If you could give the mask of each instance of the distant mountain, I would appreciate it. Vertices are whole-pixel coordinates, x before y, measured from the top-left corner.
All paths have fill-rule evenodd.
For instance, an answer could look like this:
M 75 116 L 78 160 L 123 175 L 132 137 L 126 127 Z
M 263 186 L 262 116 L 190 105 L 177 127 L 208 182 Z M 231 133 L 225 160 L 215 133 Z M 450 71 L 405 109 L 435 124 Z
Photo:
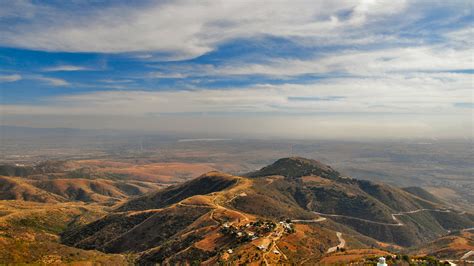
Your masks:
M 343 248 L 362 248 L 395 246 L 410 247 L 445 236 L 451 230 L 461 230 L 474 226 L 474 217 L 470 214 L 449 209 L 434 196 L 415 189 L 405 190 L 384 184 L 344 177 L 329 166 L 317 161 L 298 157 L 280 159 L 273 164 L 242 177 L 234 176 L 218 172 L 211 172 L 193 180 L 132 199 L 119 206 L 109 215 L 92 223 L 64 232 L 62 236 L 63 243 L 76 247 L 115 253 L 136 253 L 138 264 L 152 264 L 156 263 L 171 264 L 181 262 L 213 264 L 220 263 L 245 264 L 250 263 L 316 263 L 327 254 Z
M 288 158 L 283 158 L 278 160 L 274 163 L 259 170 L 258 171 L 247 174 L 247 176 L 252 177 L 259 177 L 275 175 L 279 175 L 287 177 L 298 177 L 314 175 L 319 176 L 326 178 L 335 178 L 340 177 L 340 174 L 329 166 L 315 160 L 312 160 L 300 157 L 292 157 Z

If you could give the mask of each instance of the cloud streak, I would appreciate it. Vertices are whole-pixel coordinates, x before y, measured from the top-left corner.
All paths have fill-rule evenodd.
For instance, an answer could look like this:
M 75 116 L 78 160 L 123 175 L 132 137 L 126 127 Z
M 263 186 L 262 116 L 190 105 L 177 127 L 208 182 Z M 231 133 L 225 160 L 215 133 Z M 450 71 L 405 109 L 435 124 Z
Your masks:
M 93 70 L 91 69 L 86 67 L 71 65 L 58 65 L 60 66 L 56 66 L 44 68 L 42 70 L 46 72 L 54 72 L 71 71 L 84 71 Z
M 22 76 L 18 74 L 12 74 L 10 75 L 0 75 L 0 83 L 5 82 L 13 82 L 18 81 L 22 79 Z
M 472 136 L 472 89 L 473 59 L 472 4 L 468 1 L 423 1 L 353 0 L 331 1 L 223 1 L 219 0 L 137 1 L 132 6 L 114 2 L 90 2 L 76 1 L 69 3 L 49 2 L 45 4 L 24 0 L 10 3 L 0 11 L 0 66 L 6 74 L 0 76 L 5 97 L 1 112 L 6 121 L 24 121 L 62 126 L 75 122 L 84 127 L 99 127 L 110 121 L 110 127 L 146 128 L 155 130 L 196 131 L 235 132 L 305 137 L 346 136 L 352 132 L 357 135 L 381 136 L 395 132 L 401 136 Z M 123 118 L 129 118 L 130 123 L 123 123 Z
M 47 77 L 41 76 L 37 76 L 39 77 L 33 77 L 33 79 L 41 81 L 53 86 L 61 87 L 64 86 L 68 86 L 71 84 L 65 80 L 58 78 Z
M 57 10 L 51 7 L 28 5 L 32 15 L 23 19 L 28 22 L 11 26 L 16 30 L 2 30 L 0 44 L 10 46 L 51 51 L 96 52 L 124 52 L 161 51 L 177 58 L 185 58 L 194 57 L 212 51 L 221 43 L 231 39 L 269 35 L 296 38 L 303 38 L 305 42 L 326 42 L 351 30 L 359 30 L 366 24 L 377 23 L 385 18 L 403 11 L 407 4 L 403 1 L 339 1 L 335 4 L 331 1 L 255 1 L 186 1 L 182 0 L 173 2 L 159 2 L 133 8 L 129 6 L 103 8 L 95 12 L 83 12 L 73 16 L 69 15 L 67 10 Z M 353 34 L 351 42 L 366 42 L 363 37 L 356 38 Z M 349 13 L 348 17 L 340 18 L 339 13 Z M 9 13 L 16 14 L 15 5 Z M 335 42 L 342 42 L 339 37 Z M 57 14 L 51 18 L 52 13 Z
M 471 74 L 447 73 L 433 75 L 429 73 L 422 73 L 409 78 L 402 75 L 369 79 L 362 78 L 340 79 L 332 79 L 316 83 L 300 85 L 293 84 L 271 85 L 260 85 L 244 89 L 206 89 L 171 91 L 121 91 L 97 92 L 77 95 L 61 96 L 50 99 L 46 106 L 41 105 L 25 107 L 12 105 L 6 107 L 4 111 L 13 114 L 25 114 L 29 112 L 48 114 L 63 113 L 76 114 L 131 115 L 193 113 L 285 113 L 289 114 L 316 113 L 389 113 L 398 114 L 421 113 L 434 113 L 439 112 L 457 114 L 461 110 L 453 107 L 453 103 L 460 102 L 471 96 Z

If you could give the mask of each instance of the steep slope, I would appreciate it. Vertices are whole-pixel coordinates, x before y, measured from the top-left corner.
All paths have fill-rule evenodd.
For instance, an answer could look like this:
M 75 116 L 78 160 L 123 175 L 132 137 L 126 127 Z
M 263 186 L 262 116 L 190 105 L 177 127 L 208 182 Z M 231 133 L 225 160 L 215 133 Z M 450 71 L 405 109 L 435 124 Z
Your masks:
M 85 249 L 97 249 L 99 250 L 104 249 L 104 245 L 108 242 L 118 237 L 142 222 L 155 213 L 153 212 L 139 212 L 141 213 L 124 214 L 126 213 L 108 215 L 83 227 L 76 228 L 68 231 L 62 234 L 62 242 L 66 244 Z
M 241 217 L 248 218 L 242 214 L 226 208 L 222 205 L 232 196 L 246 187 L 246 183 L 242 178 L 216 172 L 212 172 L 178 186 L 164 189 L 140 198 L 145 198 L 147 204 L 137 206 L 134 199 L 132 205 L 126 204 L 121 207 L 140 209 L 150 207 L 149 210 L 137 210 L 113 213 L 92 223 L 63 233 L 62 238 L 63 243 L 85 249 L 95 249 L 112 253 L 127 252 L 137 253 L 144 252 L 139 259 L 142 263 L 156 262 L 160 263 L 182 251 L 193 249 L 199 240 L 203 240 L 219 233 L 222 224 L 227 221 L 240 221 Z M 217 255 L 213 247 L 213 252 L 208 252 L 202 249 L 196 249 L 202 258 Z M 230 240 L 225 236 L 219 236 L 224 239 L 223 245 Z M 198 192 L 203 194 L 197 195 Z
M 39 189 L 34 186 L 30 184 L 25 180 L 21 178 L 8 177 L 4 176 L 0 176 L 0 200 L 20 200 L 41 202 L 48 203 L 63 202 L 67 200 L 64 197 Z
M 162 190 L 130 200 L 116 210 L 119 211 L 144 210 L 162 208 L 178 202 L 189 197 L 196 195 L 203 195 L 222 190 L 228 188 L 237 182 L 238 178 L 226 174 L 213 171 L 203 175 L 195 179 L 179 185 L 171 186 Z

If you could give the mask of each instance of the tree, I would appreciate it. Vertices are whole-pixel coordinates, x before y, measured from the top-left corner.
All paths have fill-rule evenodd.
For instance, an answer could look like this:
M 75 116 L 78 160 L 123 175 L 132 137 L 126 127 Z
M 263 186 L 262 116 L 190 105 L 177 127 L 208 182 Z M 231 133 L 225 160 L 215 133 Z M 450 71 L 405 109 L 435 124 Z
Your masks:
M 410 260 L 409 256 L 407 255 L 403 255 L 402 258 L 403 260 L 409 262 Z

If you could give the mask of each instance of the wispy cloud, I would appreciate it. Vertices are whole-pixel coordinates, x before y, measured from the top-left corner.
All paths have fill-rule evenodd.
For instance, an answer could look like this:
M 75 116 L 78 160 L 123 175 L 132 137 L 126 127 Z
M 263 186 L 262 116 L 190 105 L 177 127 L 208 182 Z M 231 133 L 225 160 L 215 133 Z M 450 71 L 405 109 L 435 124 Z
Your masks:
M 188 74 L 184 73 L 174 72 L 166 72 L 168 73 L 160 72 L 153 72 L 148 75 L 148 76 L 152 78 L 173 78 L 177 79 L 184 78 L 188 77 Z M 207 74 L 213 74 L 208 72 Z M 201 74 L 205 74 L 207 73 L 203 73 Z
M 403 73 L 447 71 L 459 71 L 472 70 L 474 66 L 472 56 L 474 49 L 469 45 L 453 48 L 450 44 L 436 45 L 411 46 L 400 48 L 379 48 L 368 51 L 344 50 L 324 55 L 308 55 L 306 59 L 267 58 L 262 62 L 255 63 L 244 60 L 229 61 L 218 65 L 192 63 L 188 65 L 180 63 L 176 65 L 154 66 L 160 71 L 153 71 L 147 76 L 153 78 L 174 78 L 179 79 L 191 77 L 249 75 L 273 76 L 282 78 L 310 74 L 321 74 L 342 73 L 360 76 L 378 76 L 393 73 Z
M 32 78 L 40 81 L 45 82 L 50 85 L 55 86 L 69 86 L 70 84 L 70 83 L 63 79 L 57 78 L 47 77 L 41 76 L 37 76 L 39 77 L 34 77 Z
M 22 79 L 22 76 L 18 74 L 12 74 L 10 75 L 0 75 L 0 83 L 3 82 L 13 82 L 18 81 Z
M 26 84 L 21 93 L 43 91 L 36 102 L 27 105 L 3 104 L 2 114 L 12 117 L 33 115 L 47 117 L 67 116 L 102 117 L 108 121 L 114 117 L 132 117 L 144 127 L 155 125 L 173 130 L 195 128 L 204 131 L 215 125 L 225 125 L 220 130 L 255 132 L 268 133 L 318 132 L 327 126 L 327 136 L 340 131 L 382 135 L 397 132 L 412 136 L 442 132 L 446 136 L 455 131 L 472 136 L 472 106 L 467 99 L 472 98 L 473 56 L 472 5 L 471 1 L 378 1 L 353 0 L 331 1 L 226 1 L 212 0 L 146 1 L 127 6 L 114 1 L 101 3 L 101 8 L 95 8 L 91 2 L 76 1 L 70 5 L 22 0 L 9 3 L 0 12 L 0 46 L 4 47 L 3 62 L 10 70 L 0 78 L 7 92 L 15 97 L 13 87 Z M 21 68 L 14 61 L 24 60 L 30 69 Z M 72 90 L 59 90 L 52 87 L 73 86 Z M 114 126 L 127 127 L 120 118 Z M 103 127 L 102 121 L 94 120 L 95 125 Z M 215 120 L 201 117 L 222 117 Z M 424 117 L 435 117 L 425 122 Z
M 297 85 L 293 84 L 271 85 L 259 85 L 243 89 L 205 89 L 161 91 L 118 91 L 98 92 L 75 95 L 67 95 L 51 98 L 47 106 L 30 106 L 24 111 L 47 114 L 58 113 L 101 115 L 144 115 L 150 113 L 259 113 L 270 113 L 274 112 L 285 113 L 337 112 L 348 113 L 390 113 L 397 114 L 422 113 L 449 113 L 456 114 L 461 111 L 452 105 L 462 101 L 471 95 L 471 87 L 472 75 L 459 73 L 421 73 L 408 78 L 403 75 L 394 75 L 369 79 L 362 78 L 330 79 L 316 83 Z M 12 111 L 21 111 L 21 108 L 10 106 Z
M 109 126 L 120 128 L 132 127 L 153 130 L 165 130 L 193 133 L 205 132 L 211 128 L 213 133 L 226 135 L 239 134 L 248 134 L 252 136 L 303 137 L 307 138 L 324 137 L 362 138 L 367 137 L 466 137 L 472 134 L 470 124 L 472 113 L 470 108 L 459 108 L 467 97 L 472 95 L 472 75 L 459 73 L 420 73 L 408 79 L 403 75 L 394 75 L 369 79 L 357 78 L 326 80 L 322 82 L 300 85 L 291 84 L 273 85 L 261 85 L 244 89 L 207 89 L 176 91 L 112 91 L 62 96 L 51 98 L 45 103 L 34 105 L 3 105 L 0 110 L 5 117 L 32 116 L 45 119 L 43 123 L 51 123 L 46 118 L 50 116 L 55 117 L 56 125 L 66 125 L 72 121 L 68 117 L 75 116 L 75 123 L 100 127 L 106 119 Z M 125 125 L 122 120 L 128 116 L 134 123 Z M 64 117 L 64 122 L 58 123 L 58 116 Z
M 134 81 L 130 79 L 102 79 L 100 80 L 99 81 L 99 82 L 111 84 L 118 84 L 131 83 Z
M 358 29 L 366 24 L 376 23 L 380 20 L 403 11 L 406 7 L 405 1 L 339 1 L 335 4 L 331 1 L 277 1 L 259 1 L 258 3 L 245 1 L 234 1 L 230 2 L 212 1 L 189 1 L 161 2 L 136 7 L 124 6 L 105 8 L 95 12 L 85 12 L 71 16 L 71 10 L 56 10 L 52 7 L 46 8 L 37 7 L 29 22 L 10 26 L 19 30 L 6 30 L 1 32 L 3 37 L 0 44 L 36 49 L 60 51 L 101 52 L 118 52 L 161 51 L 177 58 L 194 57 L 211 51 L 224 41 L 237 38 L 243 38 L 265 34 L 284 37 L 305 38 L 307 43 L 317 41 L 327 41 L 350 28 Z M 350 37 L 356 42 L 365 38 L 354 35 Z M 352 15 L 343 18 L 339 17 L 339 13 L 347 13 Z M 49 19 L 51 13 L 63 14 Z
M 59 66 L 47 67 L 42 69 L 43 71 L 48 72 L 53 72 L 70 71 L 85 71 L 92 70 L 91 68 L 83 67 L 84 66 L 66 65 L 57 65 Z

